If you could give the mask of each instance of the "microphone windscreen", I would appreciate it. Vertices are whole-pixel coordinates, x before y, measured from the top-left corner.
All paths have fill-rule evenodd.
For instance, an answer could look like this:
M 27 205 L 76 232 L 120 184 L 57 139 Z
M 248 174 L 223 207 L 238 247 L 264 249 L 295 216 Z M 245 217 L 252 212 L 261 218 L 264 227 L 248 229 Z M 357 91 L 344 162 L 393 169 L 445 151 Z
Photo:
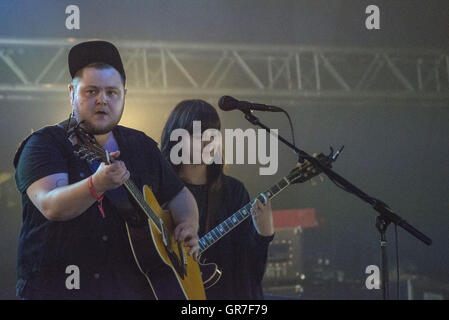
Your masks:
M 219 99 L 218 104 L 218 106 L 224 111 L 228 111 L 233 110 L 237 108 L 237 102 L 239 101 L 229 96 L 223 96 Z

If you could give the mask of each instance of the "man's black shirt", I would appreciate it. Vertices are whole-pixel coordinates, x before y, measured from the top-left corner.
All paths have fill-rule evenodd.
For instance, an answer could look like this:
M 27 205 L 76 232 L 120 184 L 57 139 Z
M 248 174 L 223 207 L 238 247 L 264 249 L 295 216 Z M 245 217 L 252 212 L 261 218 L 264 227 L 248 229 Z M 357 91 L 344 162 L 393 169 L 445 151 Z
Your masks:
M 78 158 L 73 152 L 73 147 L 67 139 L 65 130 L 57 126 L 48 126 L 34 133 L 21 144 L 14 160 L 16 184 L 22 195 L 23 220 L 18 249 L 18 272 L 17 295 L 26 298 L 45 298 L 60 299 L 69 298 L 92 299 L 139 299 L 152 297 L 148 284 L 136 265 L 129 245 L 124 222 L 115 206 L 105 197 L 103 204 L 106 218 L 102 218 L 96 203 L 79 216 L 68 221 L 48 221 L 32 203 L 26 193 L 27 188 L 36 181 L 51 174 L 68 173 L 69 185 L 83 180 L 93 173 L 87 162 Z M 112 132 L 120 149 L 120 160 L 124 161 L 136 186 L 141 190 L 144 184 L 150 186 L 160 204 L 170 201 L 184 186 L 171 167 L 161 155 L 156 143 L 142 132 L 118 125 Z M 76 265 L 80 272 L 80 289 L 67 290 L 66 281 L 70 274 L 66 272 L 67 266 Z

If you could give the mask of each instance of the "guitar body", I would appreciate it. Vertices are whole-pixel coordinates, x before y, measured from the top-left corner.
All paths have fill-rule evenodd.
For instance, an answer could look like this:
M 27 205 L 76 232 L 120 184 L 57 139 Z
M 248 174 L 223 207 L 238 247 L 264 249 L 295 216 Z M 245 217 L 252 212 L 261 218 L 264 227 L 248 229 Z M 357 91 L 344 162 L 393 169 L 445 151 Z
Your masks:
M 149 218 L 144 226 L 133 226 L 127 223 L 126 224 L 130 245 L 137 264 L 140 270 L 146 278 L 153 292 L 155 299 L 188 300 L 201 300 L 206 299 L 201 272 L 198 262 L 188 255 L 189 248 L 175 241 L 174 236 L 174 224 L 170 214 L 167 214 L 160 206 L 151 190 L 148 186 L 143 186 L 143 192 L 144 198 L 147 204 L 158 217 L 164 227 L 164 231 L 159 230 L 155 223 Z

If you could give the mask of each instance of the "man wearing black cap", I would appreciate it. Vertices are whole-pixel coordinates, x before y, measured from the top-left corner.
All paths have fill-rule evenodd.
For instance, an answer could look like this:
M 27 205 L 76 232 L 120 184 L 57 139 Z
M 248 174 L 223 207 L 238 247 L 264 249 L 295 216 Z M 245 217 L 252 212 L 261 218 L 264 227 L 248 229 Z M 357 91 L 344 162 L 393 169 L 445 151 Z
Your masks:
M 142 132 L 118 125 L 123 112 L 126 92 L 125 85 L 126 77 L 118 50 L 110 43 L 102 41 L 91 41 L 78 44 L 71 49 L 69 55 L 69 69 L 73 80 L 69 87 L 70 99 L 73 109 L 74 123 L 80 123 L 115 160 L 112 164 L 89 164 L 75 155 L 66 134 L 71 121 L 39 129 L 24 141 L 17 152 L 14 160 L 17 187 L 22 194 L 23 224 L 19 241 L 17 295 L 25 299 L 153 299 L 154 295 L 144 276 L 140 273 L 128 241 L 123 219 L 117 204 L 118 199 L 125 199 L 123 185 L 130 177 L 139 188 L 148 184 L 161 204 L 166 203 L 171 212 L 176 225 L 175 238 L 190 247 L 190 253 L 196 256 L 198 248 L 198 209 L 193 197 L 162 157 L 156 143 Z M 96 201 L 105 196 L 103 202 Z

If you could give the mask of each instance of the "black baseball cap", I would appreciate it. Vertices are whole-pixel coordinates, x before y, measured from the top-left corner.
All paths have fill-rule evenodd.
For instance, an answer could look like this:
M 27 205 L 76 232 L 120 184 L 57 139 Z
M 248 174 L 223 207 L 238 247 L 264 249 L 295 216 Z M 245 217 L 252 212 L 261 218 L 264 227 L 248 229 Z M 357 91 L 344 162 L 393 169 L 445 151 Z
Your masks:
M 81 69 L 92 63 L 105 63 L 110 65 L 116 69 L 125 81 L 126 77 L 121 58 L 117 48 L 112 43 L 105 41 L 89 41 L 87 42 L 83 42 L 76 45 L 71 48 L 68 55 L 68 59 L 69 71 L 73 80 L 76 73 Z

